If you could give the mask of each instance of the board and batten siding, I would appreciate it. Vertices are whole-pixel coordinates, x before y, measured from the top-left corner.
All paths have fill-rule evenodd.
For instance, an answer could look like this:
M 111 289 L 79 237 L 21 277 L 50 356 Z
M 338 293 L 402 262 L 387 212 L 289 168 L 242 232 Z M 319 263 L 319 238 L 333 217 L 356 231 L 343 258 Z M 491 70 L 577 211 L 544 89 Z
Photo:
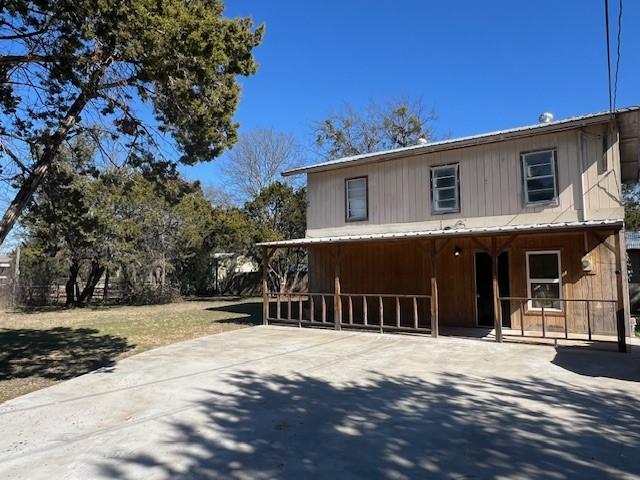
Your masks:
M 315 292 L 333 292 L 336 252 L 339 247 L 341 254 L 340 277 L 342 293 L 357 295 L 352 299 L 355 318 L 362 322 L 362 298 L 356 294 L 390 294 L 431 295 L 430 284 L 431 269 L 428 248 L 420 248 L 420 240 L 397 240 L 384 242 L 354 242 L 313 246 L 309 250 L 309 290 Z M 526 253 L 534 251 L 559 251 L 563 299 L 615 300 L 617 295 L 616 284 L 615 231 L 585 232 L 564 233 L 528 233 L 519 235 L 506 250 L 509 261 L 509 297 L 527 297 Z M 459 237 L 446 244 L 440 239 L 442 249 L 436 261 L 436 275 L 439 288 L 438 301 L 440 326 L 476 327 L 475 253 L 483 251 L 470 237 Z M 546 311 L 545 324 L 548 331 L 563 331 L 566 316 L 569 331 L 575 333 L 588 333 L 586 302 L 569 302 L 562 313 Z M 592 333 L 610 335 L 616 332 L 616 304 L 595 301 L 590 304 L 589 317 Z M 542 319 L 539 311 L 530 311 L 521 301 L 508 302 L 511 328 L 519 329 L 523 318 L 525 329 L 541 331 Z M 430 306 L 419 302 L 420 326 L 430 327 Z M 395 312 L 392 298 L 386 298 L 384 306 L 386 323 L 393 324 Z M 591 272 L 582 271 L 581 257 L 590 253 L 594 266 Z M 412 313 L 411 305 L 406 302 L 401 305 L 403 317 L 411 327 Z M 369 320 L 376 323 L 377 297 L 371 299 Z M 490 237 L 479 239 L 488 249 L 491 245 Z M 509 237 L 502 237 L 500 243 L 507 241 Z M 342 311 L 347 312 L 346 303 Z
M 608 135 L 612 140 L 604 153 L 603 137 L 606 131 L 604 126 L 600 126 L 452 150 L 425 154 L 308 174 L 307 237 L 440 229 L 447 227 L 477 227 L 622 218 L 619 151 L 616 134 Z M 521 153 L 550 148 L 557 149 L 558 205 L 524 206 Z M 460 163 L 460 213 L 431 214 L 430 169 L 433 166 Z M 345 222 L 345 178 L 368 176 L 368 221 Z

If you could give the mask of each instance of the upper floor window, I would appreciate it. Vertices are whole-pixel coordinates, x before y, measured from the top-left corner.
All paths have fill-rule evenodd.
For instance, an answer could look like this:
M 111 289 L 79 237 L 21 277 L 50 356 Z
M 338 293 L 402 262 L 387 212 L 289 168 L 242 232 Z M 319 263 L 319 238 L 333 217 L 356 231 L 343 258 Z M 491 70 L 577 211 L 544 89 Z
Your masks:
M 368 194 L 367 177 L 359 177 L 345 180 L 346 198 L 346 221 L 363 221 L 368 219 Z
M 432 212 L 437 214 L 444 213 L 459 212 L 459 164 L 452 164 L 450 165 L 431 167 L 431 188 Z
M 524 190 L 524 199 L 526 205 L 541 203 L 553 202 L 557 201 L 558 191 L 556 174 L 557 170 L 556 163 L 556 150 L 545 150 L 521 154 L 523 170 Z

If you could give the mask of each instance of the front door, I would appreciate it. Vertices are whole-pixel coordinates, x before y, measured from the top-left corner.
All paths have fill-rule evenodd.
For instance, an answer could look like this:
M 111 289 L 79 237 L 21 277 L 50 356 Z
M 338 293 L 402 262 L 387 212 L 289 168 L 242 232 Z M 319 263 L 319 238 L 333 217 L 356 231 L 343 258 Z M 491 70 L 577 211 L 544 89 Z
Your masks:
M 485 252 L 475 252 L 475 273 L 476 307 L 477 322 L 478 326 L 494 327 L 494 319 L 493 287 L 492 272 L 492 256 Z M 507 252 L 502 252 L 498 257 L 498 279 L 499 293 L 501 297 L 509 296 L 509 265 Z M 503 326 L 510 326 L 510 318 L 508 302 L 503 302 L 502 320 Z

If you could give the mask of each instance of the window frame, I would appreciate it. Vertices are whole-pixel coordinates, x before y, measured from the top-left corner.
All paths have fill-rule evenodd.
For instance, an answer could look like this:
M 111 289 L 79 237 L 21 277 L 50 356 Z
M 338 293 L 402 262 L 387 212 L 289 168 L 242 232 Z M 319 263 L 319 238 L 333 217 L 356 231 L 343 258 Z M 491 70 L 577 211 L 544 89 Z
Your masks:
M 430 167 L 431 214 L 438 215 L 454 213 L 460 213 L 461 209 L 460 204 L 460 163 L 458 162 L 439 165 L 434 165 Z M 441 187 L 439 188 L 435 187 L 434 176 L 434 171 L 453 167 L 455 167 L 455 200 L 456 204 L 454 208 L 444 209 L 440 209 L 436 208 L 436 202 L 435 200 L 436 190 L 449 189 L 454 187 Z
M 561 250 L 557 249 L 552 249 L 550 250 L 538 250 L 526 251 L 526 270 L 527 296 L 530 300 L 527 301 L 527 311 L 540 312 L 542 311 L 542 307 L 534 307 L 533 304 L 531 287 L 532 283 L 538 283 L 557 284 L 559 287 L 559 297 L 556 299 L 548 299 L 551 300 L 563 300 L 562 268 L 561 255 Z M 543 254 L 555 254 L 557 259 L 558 267 L 558 279 L 544 278 L 531 278 L 529 257 L 533 255 L 540 255 Z M 548 307 L 544 307 L 545 312 L 564 312 L 564 302 L 560 302 L 560 308 Z
M 360 222 L 364 222 L 368 221 L 369 217 L 369 206 L 368 183 L 368 177 L 369 176 L 365 175 L 360 176 L 345 178 L 345 222 L 348 223 Z M 349 182 L 356 180 L 361 180 L 364 179 L 365 185 L 365 214 L 364 218 L 349 218 Z
M 557 154 L 557 148 L 551 148 L 537 149 L 520 153 L 522 178 L 523 198 L 524 207 L 532 206 L 547 205 L 559 205 L 559 199 L 558 169 Z M 526 159 L 527 155 L 545 153 L 551 151 L 553 167 L 552 169 L 553 175 L 553 181 L 554 195 L 552 199 L 548 200 L 530 201 L 529 198 L 529 191 L 527 185 L 527 180 L 538 178 L 541 177 L 534 177 L 528 178 L 527 175 Z

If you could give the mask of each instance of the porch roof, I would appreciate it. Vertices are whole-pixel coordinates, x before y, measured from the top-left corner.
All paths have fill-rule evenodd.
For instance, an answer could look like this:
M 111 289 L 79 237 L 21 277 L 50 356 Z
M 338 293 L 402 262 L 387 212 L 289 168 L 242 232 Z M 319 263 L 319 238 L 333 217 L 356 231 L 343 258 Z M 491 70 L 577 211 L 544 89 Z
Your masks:
M 559 230 L 572 230 L 582 228 L 591 228 L 607 226 L 612 227 L 623 227 L 623 219 L 606 220 L 595 220 L 538 224 L 507 225 L 494 227 L 452 228 L 433 230 L 365 234 L 321 237 L 313 237 L 258 243 L 257 246 L 264 247 L 290 247 L 349 242 L 410 239 L 414 238 L 460 236 L 495 234 L 522 233 L 541 232 Z

